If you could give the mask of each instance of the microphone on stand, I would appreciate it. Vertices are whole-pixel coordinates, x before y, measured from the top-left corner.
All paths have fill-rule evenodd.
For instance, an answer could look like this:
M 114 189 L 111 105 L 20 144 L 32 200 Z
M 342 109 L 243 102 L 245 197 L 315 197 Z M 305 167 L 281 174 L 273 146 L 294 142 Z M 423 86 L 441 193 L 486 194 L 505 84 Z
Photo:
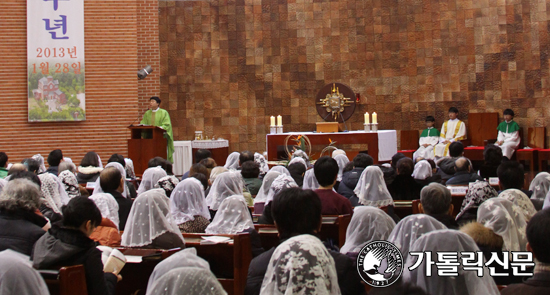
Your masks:
M 135 125 L 132 125 L 143 116 L 148 109 L 149 111 L 149 107 L 146 107 L 148 108 L 144 110 L 141 114 L 141 116 L 138 112 L 138 116 L 130 125 L 130 127 Z

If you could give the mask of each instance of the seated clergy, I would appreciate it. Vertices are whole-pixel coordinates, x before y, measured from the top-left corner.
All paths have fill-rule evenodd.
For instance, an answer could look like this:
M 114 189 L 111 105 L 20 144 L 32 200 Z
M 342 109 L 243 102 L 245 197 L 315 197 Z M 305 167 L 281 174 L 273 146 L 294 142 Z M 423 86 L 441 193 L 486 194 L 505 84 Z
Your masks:
M 457 118 L 458 114 L 458 109 L 454 107 L 451 107 L 448 112 L 449 120 L 444 122 L 441 129 L 439 143 L 435 147 L 434 151 L 436 159 L 438 157 L 449 156 L 449 145 L 454 142 L 466 139 L 466 127 L 463 121 L 462 121 Z

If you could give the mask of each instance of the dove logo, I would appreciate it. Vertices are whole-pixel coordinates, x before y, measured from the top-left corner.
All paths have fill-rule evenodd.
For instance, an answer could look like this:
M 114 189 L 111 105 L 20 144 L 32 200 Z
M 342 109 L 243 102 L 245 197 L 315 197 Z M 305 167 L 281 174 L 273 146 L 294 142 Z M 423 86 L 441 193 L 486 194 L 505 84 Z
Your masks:
M 357 269 L 364 282 L 373 287 L 386 287 L 391 285 L 397 281 L 401 275 L 403 270 L 403 257 L 399 249 L 392 243 L 385 241 L 374 241 L 366 244 L 360 251 L 357 260 Z

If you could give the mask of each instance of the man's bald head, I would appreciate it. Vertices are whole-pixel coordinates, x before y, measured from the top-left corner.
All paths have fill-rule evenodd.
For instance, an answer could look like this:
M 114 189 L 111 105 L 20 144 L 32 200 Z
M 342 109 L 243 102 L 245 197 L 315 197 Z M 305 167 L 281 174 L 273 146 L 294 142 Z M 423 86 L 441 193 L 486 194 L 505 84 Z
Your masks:
M 122 177 L 120 171 L 114 167 L 109 167 L 105 169 L 100 173 L 100 185 L 101 187 L 105 192 L 117 190 L 119 187 L 121 183 Z
M 464 157 L 459 157 L 455 162 L 455 164 L 456 172 L 469 171 L 470 171 L 470 163 L 468 159 Z
M 23 164 L 19 163 L 16 163 L 11 166 L 8 172 L 8 175 L 11 175 L 15 173 L 23 171 L 27 171 L 27 167 Z

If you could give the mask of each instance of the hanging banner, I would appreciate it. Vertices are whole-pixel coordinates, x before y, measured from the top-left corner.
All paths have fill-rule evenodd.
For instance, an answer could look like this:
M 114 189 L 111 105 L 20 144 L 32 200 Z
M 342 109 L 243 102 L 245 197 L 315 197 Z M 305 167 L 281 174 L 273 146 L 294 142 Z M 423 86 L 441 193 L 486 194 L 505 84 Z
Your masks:
M 27 0 L 27 43 L 28 65 L 28 120 L 32 122 L 59 121 L 80 121 L 85 120 L 85 92 L 84 37 L 84 9 L 83 0 Z

